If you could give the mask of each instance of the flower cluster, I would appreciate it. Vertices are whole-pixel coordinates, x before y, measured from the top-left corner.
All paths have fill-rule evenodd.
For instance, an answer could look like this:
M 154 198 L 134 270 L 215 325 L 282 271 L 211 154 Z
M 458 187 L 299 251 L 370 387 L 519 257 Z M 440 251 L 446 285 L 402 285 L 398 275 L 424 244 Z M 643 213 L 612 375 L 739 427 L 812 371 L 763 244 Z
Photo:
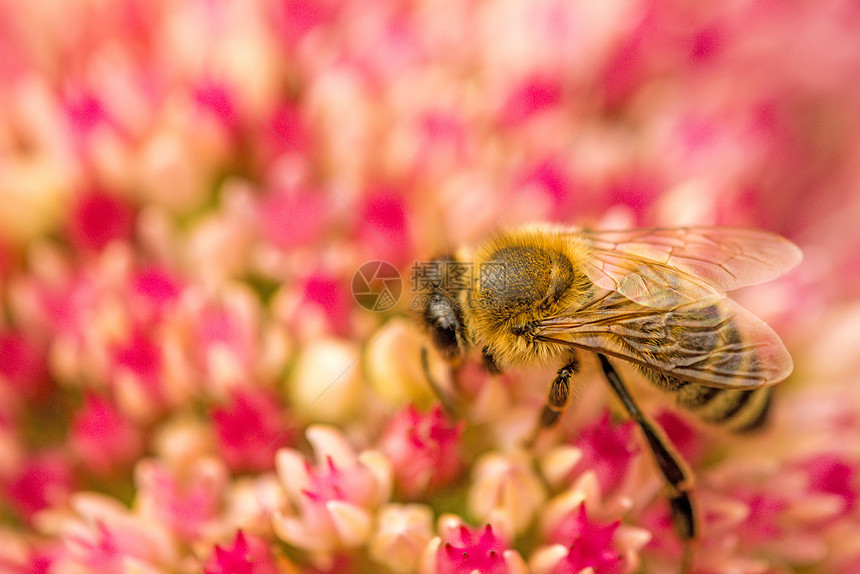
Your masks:
M 434 2 L 430 0 L 118 0 L 32 1 L 0 4 L 0 419 L 0 572 L 186 573 L 607 574 L 676 572 L 685 559 L 694 574 L 802 572 L 850 573 L 860 570 L 860 354 L 859 194 L 860 108 L 859 8 L 846 0 L 786 4 L 744 0 L 720 6 L 659 0 Z M 356 270 L 369 261 L 386 261 L 406 279 L 414 263 L 476 245 L 494 229 L 537 220 L 592 227 L 735 225 L 771 229 L 800 243 L 807 259 L 791 275 L 741 292 L 738 299 L 781 333 L 795 360 L 794 375 L 775 390 L 771 422 L 761 431 L 740 436 L 702 423 L 645 384 L 634 394 L 690 467 L 700 538 L 691 549 L 680 541 L 648 444 L 605 391 L 596 362 L 584 355 L 568 409 L 555 429 L 533 433 L 553 372 L 530 367 L 489 373 L 476 353 L 451 366 L 434 352 L 414 316 L 408 279 L 401 299 L 369 312 L 354 298 Z M 642 378 L 632 369 L 621 374 L 632 383 Z

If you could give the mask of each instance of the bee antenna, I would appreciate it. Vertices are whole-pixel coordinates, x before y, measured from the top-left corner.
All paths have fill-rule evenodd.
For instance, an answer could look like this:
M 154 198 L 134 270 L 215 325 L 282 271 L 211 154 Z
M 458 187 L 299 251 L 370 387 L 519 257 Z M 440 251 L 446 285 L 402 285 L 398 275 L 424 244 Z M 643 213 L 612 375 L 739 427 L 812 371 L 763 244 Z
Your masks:
M 460 417 L 459 409 L 455 407 L 455 402 L 448 393 L 444 391 L 432 375 L 430 371 L 429 364 L 428 348 L 422 345 L 421 352 L 421 361 L 422 369 L 429 385 L 438 398 L 441 405 L 448 415 L 455 419 Z
M 697 540 L 685 540 L 683 546 L 683 552 L 681 560 L 681 568 L 680 572 L 683 574 L 689 574 L 693 571 L 693 567 Z

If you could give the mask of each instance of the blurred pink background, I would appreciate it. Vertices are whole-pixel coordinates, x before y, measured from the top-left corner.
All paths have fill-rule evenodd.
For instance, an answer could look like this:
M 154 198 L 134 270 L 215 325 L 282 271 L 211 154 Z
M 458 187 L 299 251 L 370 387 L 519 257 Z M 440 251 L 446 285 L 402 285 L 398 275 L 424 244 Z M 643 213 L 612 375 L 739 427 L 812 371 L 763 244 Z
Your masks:
M 659 483 L 637 439 L 604 417 L 604 396 L 586 392 L 557 443 L 576 449 L 579 436 L 608 436 L 606 450 L 627 453 L 607 468 L 593 456 L 560 478 L 543 463 L 569 451 L 517 452 L 508 432 L 533 416 L 540 403 L 508 374 L 498 382 L 470 365 L 474 413 L 465 427 L 427 410 L 434 402 L 415 358 L 424 338 L 409 315 L 409 292 L 388 314 L 369 313 L 356 305 L 349 290 L 354 271 L 367 260 L 388 260 L 407 278 L 412 263 L 485 238 L 492 230 L 535 220 L 594 227 L 737 225 L 776 231 L 801 245 L 806 259 L 787 276 L 736 296 L 780 333 L 796 360 L 770 432 L 749 441 L 691 428 L 664 412 L 665 426 L 700 477 L 702 505 L 711 513 L 695 572 L 854 572 L 860 570 L 859 447 L 860 294 L 860 6 L 856 2 L 739 0 L 717 4 L 664 0 L 329 1 L 325 0 L 0 0 L 0 571 L 17 572 L 381 572 L 522 572 L 579 572 L 672 571 L 680 553 L 659 501 Z M 494 550 L 502 562 L 447 564 L 443 543 Z M 518 502 L 485 500 L 474 494 L 504 475 Z M 604 501 L 585 504 L 590 518 L 560 498 L 572 491 L 591 501 L 603 487 Z M 341 467 L 341 475 L 324 463 L 330 453 Z M 301 472 L 306 457 L 321 464 Z

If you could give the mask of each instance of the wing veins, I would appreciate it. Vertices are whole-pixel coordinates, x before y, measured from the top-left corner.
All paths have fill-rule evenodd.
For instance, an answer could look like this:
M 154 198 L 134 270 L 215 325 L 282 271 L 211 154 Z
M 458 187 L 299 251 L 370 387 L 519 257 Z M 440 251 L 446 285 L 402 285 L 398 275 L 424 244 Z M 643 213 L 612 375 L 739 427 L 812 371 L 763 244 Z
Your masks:
M 710 299 L 733 289 L 770 280 L 797 264 L 802 254 L 794 244 L 772 233 L 740 228 L 697 227 L 628 230 L 580 231 L 591 251 L 593 260 L 586 268 L 586 272 L 595 283 L 604 288 L 613 288 L 640 304 L 664 309 L 680 301 L 693 301 Z M 672 294 L 664 293 L 666 289 L 673 290 Z
M 729 299 L 724 297 L 713 303 L 687 302 L 665 309 L 644 306 L 628 299 L 618 292 L 605 290 L 596 292 L 587 303 L 565 314 L 547 318 L 535 324 L 534 336 L 536 340 L 597 352 L 628 361 L 654 371 L 667 373 L 680 379 L 713 387 L 742 389 L 780 382 L 791 372 L 791 359 L 778 337 L 765 323 Z

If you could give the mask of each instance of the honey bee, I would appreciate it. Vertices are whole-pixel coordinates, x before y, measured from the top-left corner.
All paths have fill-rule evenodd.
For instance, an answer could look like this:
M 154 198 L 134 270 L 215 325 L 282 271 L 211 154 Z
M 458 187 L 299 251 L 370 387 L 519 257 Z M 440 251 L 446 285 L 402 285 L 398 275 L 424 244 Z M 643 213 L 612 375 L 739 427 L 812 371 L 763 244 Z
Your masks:
M 556 424 L 570 396 L 570 379 L 579 371 L 578 350 L 596 353 L 607 381 L 629 415 L 641 427 L 665 480 L 673 519 L 681 537 L 689 541 L 697 536 L 695 514 L 690 498 L 691 475 L 659 429 L 641 411 L 614 368 L 612 360 L 632 362 L 655 386 L 673 395 L 678 405 L 704 420 L 743 433 L 763 426 L 770 406 L 772 386 L 784 380 L 793 370 L 792 359 L 777 334 L 764 322 L 726 296 L 726 291 L 771 280 L 800 263 L 801 249 L 779 235 L 757 230 L 722 227 L 693 227 L 598 231 L 546 225 L 534 225 L 502 232 L 477 249 L 470 265 L 466 256 L 445 256 L 433 260 L 426 284 L 423 318 L 435 347 L 450 361 L 457 361 L 469 347 L 481 348 L 486 367 L 493 371 L 525 364 L 561 364 L 551 385 L 547 402 L 540 416 L 539 429 Z M 464 281 L 463 272 L 466 265 L 473 273 Z

